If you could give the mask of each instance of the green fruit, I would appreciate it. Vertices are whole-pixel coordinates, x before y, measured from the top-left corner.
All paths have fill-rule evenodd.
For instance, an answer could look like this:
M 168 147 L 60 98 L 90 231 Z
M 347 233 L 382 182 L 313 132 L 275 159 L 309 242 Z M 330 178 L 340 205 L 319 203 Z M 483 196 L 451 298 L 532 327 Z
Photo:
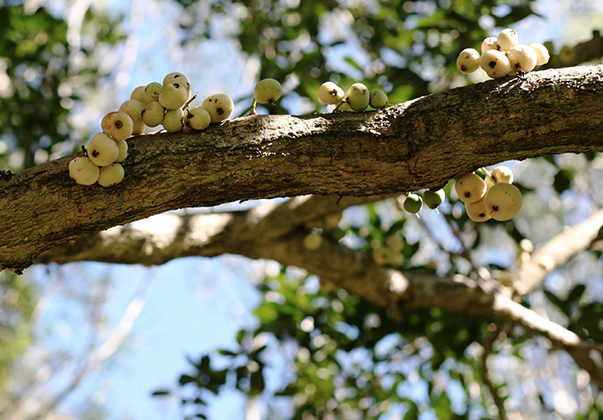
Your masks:
M 412 193 L 407 196 L 404 202 L 404 209 L 408 212 L 414 214 L 418 213 L 421 209 L 423 205 L 423 201 L 421 197 L 417 194 Z
M 428 190 L 423 193 L 423 199 L 427 207 L 431 209 L 435 209 L 441 205 L 445 199 L 445 193 L 443 189 L 438 189 L 440 190 L 434 191 Z
M 387 95 L 383 90 L 379 89 L 372 89 L 370 92 L 370 105 L 372 108 L 379 109 L 385 107 L 388 103 L 388 99 Z
M 258 82 L 254 89 L 254 97 L 258 103 L 263 104 L 272 104 L 276 102 L 281 96 L 282 92 L 282 87 L 280 83 L 276 80 L 271 78 L 267 78 L 262 80 Z
M 355 83 L 348 89 L 345 100 L 352 110 L 357 111 L 364 111 L 368 107 L 370 98 L 369 91 L 365 85 L 361 83 Z

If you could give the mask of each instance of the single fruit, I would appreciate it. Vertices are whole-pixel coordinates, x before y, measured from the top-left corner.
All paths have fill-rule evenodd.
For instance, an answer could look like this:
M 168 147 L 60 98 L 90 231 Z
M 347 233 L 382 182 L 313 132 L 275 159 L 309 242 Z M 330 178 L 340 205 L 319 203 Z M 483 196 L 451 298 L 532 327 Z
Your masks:
M 94 135 L 88 144 L 87 151 L 89 159 L 96 165 L 101 166 L 107 166 L 114 162 L 119 157 L 119 149 L 117 143 L 107 135 L 104 133 L 99 133 Z
M 530 45 L 521 44 L 516 46 L 510 51 L 508 56 L 512 69 L 517 72 L 521 71 L 528 72 L 532 71 L 535 67 L 538 61 L 536 52 Z
M 501 183 L 507 183 L 512 184 L 513 180 L 513 173 L 511 169 L 503 165 L 501 165 L 494 168 L 491 173 L 491 177 L 496 184 Z
M 108 135 L 116 141 L 124 140 L 131 136 L 133 131 L 133 120 L 128 114 L 122 111 L 107 113 L 103 118 L 101 123 L 101 127 L 104 133 Z
M 308 250 L 312 251 L 316 250 L 320 248 L 323 242 L 323 239 L 321 235 L 317 233 L 309 233 L 304 237 L 303 242 L 303 246 Z
M 186 76 L 181 73 L 177 72 L 172 72 L 165 76 L 163 80 L 163 84 L 164 86 L 169 84 L 178 83 L 182 85 L 188 90 L 190 90 L 190 84 Z
M 355 83 L 348 89 L 345 100 L 352 110 L 360 112 L 365 110 L 369 106 L 370 97 L 368 88 L 362 83 Z
M 497 43 L 497 37 L 488 37 L 482 42 L 481 49 L 482 54 L 489 50 L 500 50 L 500 46 Z
M 210 114 L 212 123 L 220 122 L 228 118 L 232 114 L 234 107 L 234 103 L 232 99 L 227 94 L 223 93 L 218 93 L 210 96 L 205 99 L 201 106 L 204 109 Z
M 442 189 L 438 189 L 440 190 L 434 191 L 428 190 L 423 193 L 423 199 L 426 206 L 431 209 L 435 209 L 441 205 L 445 199 L 445 191 Z
M 506 28 L 498 34 L 497 43 L 500 47 L 502 51 L 509 51 L 513 49 L 517 45 L 519 41 L 519 37 L 516 31 L 510 28 Z
M 281 97 L 282 91 L 282 87 L 280 83 L 276 80 L 271 78 L 266 78 L 257 83 L 254 89 L 254 97 L 257 102 L 261 104 L 273 104 Z
M 211 117 L 208 111 L 200 107 L 189 109 L 184 117 L 184 122 L 185 126 L 189 127 L 195 130 L 203 130 L 208 127 L 211 122 Z
M 136 88 L 135 88 L 131 95 L 131 99 L 137 100 L 143 103 L 144 104 L 146 104 L 146 100 L 144 98 L 144 94 L 146 87 L 147 86 L 140 86 Z
M 178 83 L 174 83 L 170 84 L 164 85 L 162 90 L 159 95 L 158 100 L 160 104 L 168 110 L 173 110 L 182 107 L 186 102 L 188 95 L 187 89 L 182 85 Z
M 114 163 L 100 169 L 100 172 L 98 180 L 99 185 L 106 187 L 116 184 L 122 181 L 124 177 L 124 170 L 122 166 L 118 163 Z
M 166 111 L 164 107 L 157 101 L 152 101 L 146 105 L 144 110 L 142 112 L 143 121 L 147 126 L 151 127 L 155 127 L 161 124 L 163 120 Z
M 339 103 L 343 100 L 344 96 L 344 92 L 339 86 L 332 82 L 324 82 L 320 87 L 318 93 L 319 100 L 326 104 L 334 105 Z
M 505 53 L 495 50 L 487 50 L 482 56 L 480 60 L 480 67 L 487 73 L 489 77 L 494 78 L 498 78 L 505 77 L 509 72 L 511 68 L 510 62 Z
M 534 49 L 537 57 L 537 65 L 540 66 L 545 64 L 548 63 L 550 59 L 550 55 L 548 50 L 543 44 L 538 43 L 534 43 L 529 45 Z
M 479 222 L 484 222 L 492 218 L 491 217 L 487 209 L 486 205 L 486 201 L 487 195 L 481 199 L 475 202 L 471 203 L 466 203 L 465 208 L 466 206 L 466 211 L 468 216 L 472 221 Z
M 152 82 L 145 87 L 144 98 L 147 103 L 158 100 L 160 92 L 162 91 L 163 87 L 162 85 L 156 82 Z
M 116 162 L 123 162 L 126 158 L 128 154 L 128 145 L 126 141 L 127 140 L 122 140 L 118 142 L 117 143 L 117 144 L 119 152 L 118 157 L 115 161 Z
M 388 96 L 383 90 L 375 88 L 375 89 L 370 90 L 369 94 L 370 100 L 369 98 L 369 103 L 372 108 L 379 109 L 384 107 L 388 105 Z
M 488 214 L 494 219 L 500 221 L 506 221 L 518 214 L 522 204 L 522 197 L 521 193 L 517 187 L 511 184 L 505 183 L 500 183 L 493 186 L 488 192 L 485 203 Z
M 178 132 L 182 130 L 183 126 L 182 120 L 183 114 L 183 110 L 179 108 L 172 110 L 168 110 L 165 115 L 162 123 L 164 128 L 170 133 Z
M 132 99 L 126 101 L 120 106 L 119 111 L 124 112 L 130 116 L 133 122 L 133 135 L 137 135 L 141 134 L 145 131 L 146 127 L 144 123 L 143 117 L 143 113 L 145 106 L 143 102 L 136 100 Z
M 98 180 L 99 176 L 99 167 L 92 162 L 88 157 L 77 157 L 69 162 L 69 174 L 72 179 L 77 183 L 83 185 L 92 185 Z
M 411 193 L 406 198 L 404 202 L 404 209 L 408 212 L 414 214 L 418 213 L 421 210 L 423 203 L 422 197 L 417 194 Z
M 477 174 L 469 173 L 464 175 L 455 182 L 455 190 L 460 200 L 466 203 L 472 203 L 480 200 L 486 194 L 487 188 L 485 181 L 481 179 Z
M 475 72 L 480 66 L 480 56 L 478 51 L 472 48 L 467 48 L 462 50 L 457 59 L 456 63 L 459 70 L 464 73 L 467 74 Z

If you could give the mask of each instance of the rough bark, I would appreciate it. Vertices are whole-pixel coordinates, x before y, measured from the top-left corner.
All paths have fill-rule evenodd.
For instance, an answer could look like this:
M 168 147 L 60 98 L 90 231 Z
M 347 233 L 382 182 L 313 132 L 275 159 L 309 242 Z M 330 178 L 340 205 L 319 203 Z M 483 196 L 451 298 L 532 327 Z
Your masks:
M 127 178 L 115 188 L 83 187 L 69 179 L 67 168 L 71 155 L 24 171 L 0 183 L 0 268 L 24 269 L 42 252 L 84 234 L 95 232 L 177 208 L 214 205 L 231 201 L 311 194 L 354 196 L 397 193 L 442 185 L 457 174 L 510 159 L 522 159 L 555 153 L 603 151 L 603 140 L 599 134 L 603 128 L 603 66 L 587 66 L 530 73 L 523 79 L 508 77 L 428 96 L 376 112 L 327 114 L 300 116 L 279 115 L 242 117 L 204 131 L 140 136 L 129 140 L 130 155 L 124 163 Z

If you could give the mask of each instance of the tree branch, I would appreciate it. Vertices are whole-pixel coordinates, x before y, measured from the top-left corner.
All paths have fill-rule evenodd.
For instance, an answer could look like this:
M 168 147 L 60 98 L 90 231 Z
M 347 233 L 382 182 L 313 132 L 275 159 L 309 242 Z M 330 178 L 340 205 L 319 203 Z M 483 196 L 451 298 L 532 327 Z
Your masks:
M 203 131 L 139 136 L 129 141 L 130 155 L 124 163 L 126 178 L 120 185 L 106 189 L 99 186 L 84 187 L 76 184 L 68 177 L 69 156 L 31 168 L 0 182 L 0 268 L 24 269 L 42 252 L 84 234 L 96 232 L 176 208 L 213 205 L 240 200 L 311 194 L 354 196 L 398 193 L 443 185 L 457 174 L 510 159 L 522 159 L 557 153 L 603 151 L 603 142 L 600 133 L 603 128 L 603 66 L 587 66 L 529 73 L 525 79 L 503 78 L 431 95 L 375 112 L 323 114 L 297 117 L 286 115 L 259 115 L 235 119 Z
M 530 292 L 544 281 L 545 277 L 554 270 L 566 264 L 569 259 L 579 252 L 587 248 L 597 236 L 600 230 L 603 226 L 603 210 L 600 210 L 585 221 L 568 229 L 554 237 L 533 253 L 529 261 L 523 264 L 517 273 L 514 283 L 514 287 L 520 295 L 524 295 Z

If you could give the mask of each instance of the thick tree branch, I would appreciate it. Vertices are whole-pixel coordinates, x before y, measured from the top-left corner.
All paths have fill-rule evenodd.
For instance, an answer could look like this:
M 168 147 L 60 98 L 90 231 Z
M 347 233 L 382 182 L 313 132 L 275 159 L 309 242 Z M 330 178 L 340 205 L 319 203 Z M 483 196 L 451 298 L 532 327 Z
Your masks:
M 213 205 L 238 200 L 312 194 L 356 196 L 397 193 L 442 185 L 461 172 L 511 159 L 522 159 L 556 153 L 602 151 L 603 143 L 600 133 L 603 128 L 603 65 L 531 72 L 525 79 L 504 78 L 428 96 L 376 112 L 323 114 L 297 117 L 284 115 L 242 117 L 204 131 L 140 136 L 129 140 L 131 154 L 124 163 L 127 178 L 116 187 L 105 189 L 99 186 L 83 187 L 69 179 L 67 167 L 72 155 L 23 171 L 0 185 L 0 268 L 24 269 L 42 252 L 86 233 L 96 232 L 176 208 Z
M 596 213 L 583 222 L 564 231 L 550 240 L 532 254 L 531 259 L 522 265 L 516 276 L 514 287 L 519 294 L 524 295 L 530 292 L 544 281 L 545 277 L 554 270 L 566 264 L 568 260 L 581 251 L 589 247 L 592 241 L 596 238 L 599 231 L 603 226 L 603 210 Z

